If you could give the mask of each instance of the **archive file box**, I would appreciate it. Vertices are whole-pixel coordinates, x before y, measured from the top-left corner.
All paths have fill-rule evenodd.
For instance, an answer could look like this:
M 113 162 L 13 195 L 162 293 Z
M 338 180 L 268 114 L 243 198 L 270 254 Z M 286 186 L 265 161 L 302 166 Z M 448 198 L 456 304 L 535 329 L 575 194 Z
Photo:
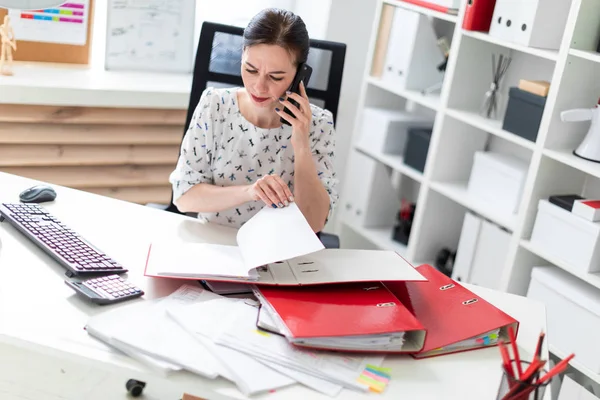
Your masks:
M 545 199 L 541 199 L 538 204 L 538 208 L 530 242 L 549 255 L 558 258 L 580 273 L 600 272 L 600 248 L 599 244 L 600 234 L 600 223 L 589 221 L 565 209 L 551 203 Z
M 463 282 L 470 283 L 498 290 L 509 246 L 511 234 L 500 227 L 470 212 L 466 212 L 463 223 L 452 273 L 452 279 Z
M 597 342 L 598 333 L 600 329 L 600 291 L 596 288 L 560 268 L 552 266 L 541 266 L 532 268 L 530 285 L 526 297 L 544 302 L 547 312 L 548 343 L 565 354 L 575 353 L 577 361 L 597 374 L 600 373 L 600 347 Z
M 526 162 L 518 158 L 504 154 L 492 152 L 477 151 L 474 156 L 474 161 L 468 184 L 468 191 L 469 195 L 479 199 L 493 206 L 498 211 L 507 214 L 512 214 L 517 213 L 520 203 L 528 166 Z
M 404 9 L 396 6 L 389 37 L 382 79 L 393 88 L 412 90 L 423 90 L 442 81 L 444 75 L 436 68 L 446 59 L 437 45 L 437 39 L 435 31 L 427 16 L 417 12 Z
M 409 112 L 382 108 L 369 107 L 364 109 L 363 113 L 359 140 L 357 144 L 360 147 L 376 153 L 402 155 L 404 151 L 407 140 L 407 135 L 410 128 L 433 128 L 433 120 L 429 118 Z
M 353 151 L 350 156 L 349 168 L 347 172 L 349 179 L 346 180 L 345 197 L 345 202 L 341 211 L 347 221 L 358 226 L 373 227 L 389 226 L 391 231 L 394 221 L 394 217 L 400 208 L 401 200 L 391 184 L 391 176 L 384 165 L 357 151 Z
M 559 0 L 496 0 L 495 6 L 489 33 L 493 37 L 530 47 L 558 50 L 560 47 L 571 5 L 571 1 Z

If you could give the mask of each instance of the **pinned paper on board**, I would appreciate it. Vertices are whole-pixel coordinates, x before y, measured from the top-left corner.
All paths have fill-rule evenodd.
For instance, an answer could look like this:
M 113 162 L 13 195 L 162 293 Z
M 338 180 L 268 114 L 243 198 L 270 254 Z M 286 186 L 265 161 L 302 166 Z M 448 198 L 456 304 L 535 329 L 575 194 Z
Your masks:
M 16 39 L 20 41 L 26 41 L 75 45 L 85 45 L 87 41 L 88 23 L 90 4 L 89 0 L 72 0 L 54 8 L 35 10 L 9 10 L 8 14 L 11 20 L 15 33 Z
M 194 52 L 195 0 L 147 0 L 142 2 L 133 0 L 109 0 L 108 5 L 105 68 L 109 70 L 149 70 L 161 72 L 189 73 L 193 70 Z

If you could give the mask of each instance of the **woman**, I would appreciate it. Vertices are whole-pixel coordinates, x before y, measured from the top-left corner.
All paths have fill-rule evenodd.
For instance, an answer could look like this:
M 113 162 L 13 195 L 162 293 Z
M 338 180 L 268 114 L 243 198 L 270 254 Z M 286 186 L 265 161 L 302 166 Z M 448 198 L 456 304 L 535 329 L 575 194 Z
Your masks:
M 174 203 L 181 212 L 197 212 L 202 220 L 239 228 L 264 206 L 284 207 L 295 201 L 315 233 L 322 230 L 338 199 L 336 174 L 333 169 L 334 147 L 334 131 L 331 113 L 309 103 L 304 86 L 300 86 L 300 95 L 287 92 L 300 64 L 306 62 L 309 50 L 309 35 L 301 18 L 288 11 L 268 8 L 256 15 L 245 29 L 241 71 L 244 87 L 228 89 L 207 88 L 202 95 L 182 144 L 178 163 L 170 178 L 174 192 Z M 289 102 L 290 98 L 299 103 L 299 109 Z M 288 121 L 290 125 L 280 123 L 280 117 Z M 294 115 L 283 112 L 284 107 L 288 108 Z

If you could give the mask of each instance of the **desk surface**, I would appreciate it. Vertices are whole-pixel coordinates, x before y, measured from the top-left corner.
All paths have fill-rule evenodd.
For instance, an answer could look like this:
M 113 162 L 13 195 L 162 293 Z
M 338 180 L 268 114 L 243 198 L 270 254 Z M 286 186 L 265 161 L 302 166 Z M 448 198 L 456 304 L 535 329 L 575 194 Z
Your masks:
M 107 309 L 86 303 L 64 284 L 64 269 L 8 224 L 3 222 L 0 226 L 0 350 L 2 342 L 20 343 L 30 352 L 34 348 L 48 354 L 63 355 L 64 363 L 70 356 L 104 368 L 130 372 L 136 376 L 153 376 L 144 366 L 115 352 L 88 335 L 83 328 L 89 317 Z M 204 225 L 195 219 L 62 187 L 55 187 L 59 195 L 54 202 L 43 204 L 58 218 L 130 269 L 127 278 L 147 292 L 145 299 L 161 297 L 169 294 L 181 285 L 183 281 L 143 277 L 144 262 L 148 244 L 154 239 L 177 237 L 185 241 L 235 244 L 235 231 L 225 227 Z M 384 365 L 392 368 L 393 378 L 383 397 L 393 399 L 442 399 L 478 400 L 493 399 L 501 376 L 499 352 L 497 347 L 415 361 L 410 356 L 387 356 Z M 540 331 L 545 329 L 545 309 L 543 305 L 522 297 L 473 286 L 468 287 L 520 321 L 518 344 L 524 353 L 532 353 Z M 223 379 L 208 380 L 186 372 L 178 372 L 163 382 L 176 385 L 176 390 L 192 392 L 212 398 L 244 398 L 231 383 Z M 18 193 L 38 182 L 0 172 L 0 202 L 18 202 Z M 252 398 L 287 399 L 329 399 L 299 384 L 276 392 Z M 364 399 L 368 396 L 344 390 L 339 398 Z M 17 283 L 27 281 L 27 291 Z M 0 394 L 4 377 L 0 370 Z M 123 389 L 123 399 L 127 398 Z
M 173 109 L 187 109 L 189 100 L 192 80 L 192 74 L 115 71 L 107 71 L 86 66 L 25 62 L 16 62 L 13 68 L 14 76 L 0 76 L 0 104 L 50 105 L 61 106 L 148 108 Z

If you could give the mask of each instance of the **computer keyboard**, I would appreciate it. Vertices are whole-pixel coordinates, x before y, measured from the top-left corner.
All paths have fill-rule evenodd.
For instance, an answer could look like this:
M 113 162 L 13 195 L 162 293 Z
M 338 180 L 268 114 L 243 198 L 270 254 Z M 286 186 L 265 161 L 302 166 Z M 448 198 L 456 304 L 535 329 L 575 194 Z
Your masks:
M 0 205 L 0 221 L 6 220 L 27 237 L 67 269 L 66 275 L 70 277 L 88 275 L 109 275 L 127 272 L 127 269 L 95 247 L 76 232 L 70 229 L 41 206 L 37 204 L 4 203 Z

